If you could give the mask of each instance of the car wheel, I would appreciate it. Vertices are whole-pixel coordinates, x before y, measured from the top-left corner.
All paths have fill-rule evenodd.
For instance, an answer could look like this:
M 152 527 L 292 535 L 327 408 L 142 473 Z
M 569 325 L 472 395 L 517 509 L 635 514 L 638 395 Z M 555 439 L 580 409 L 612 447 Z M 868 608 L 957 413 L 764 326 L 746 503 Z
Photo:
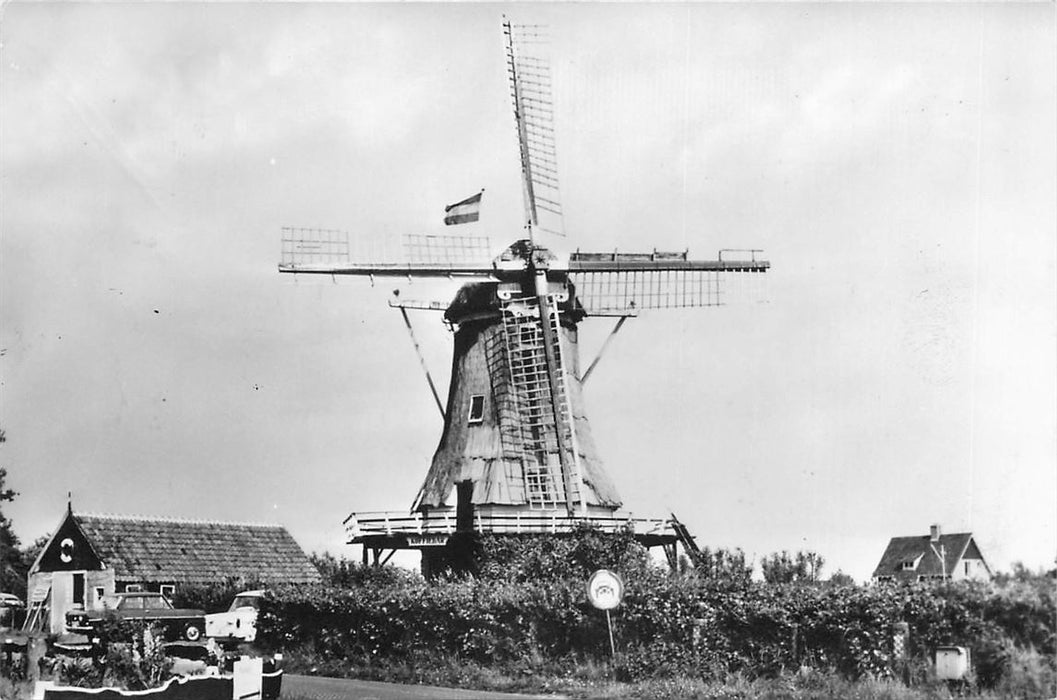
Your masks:
M 201 629 L 196 624 L 189 624 L 184 631 L 184 636 L 186 640 L 194 642 L 199 640 L 202 635 Z

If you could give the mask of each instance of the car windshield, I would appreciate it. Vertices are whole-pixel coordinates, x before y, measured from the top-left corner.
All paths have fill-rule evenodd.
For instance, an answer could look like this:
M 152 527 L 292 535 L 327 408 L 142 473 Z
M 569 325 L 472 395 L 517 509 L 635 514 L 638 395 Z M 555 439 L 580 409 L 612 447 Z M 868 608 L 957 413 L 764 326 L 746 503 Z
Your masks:
M 173 607 L 169 601 L 163 596 L 160 595 L 156 596 L 143 596 L 143 607 L 146 609 L 172 609 Z
M 170 609 L 172 607 L 164 597 L 159 595 L 125 595 L 120 601 L 118 607 L 125 610 L 132 609 Z
M 230 608 L 230 612 L 241 608 L 250 607 L 255 609 L 259 608 L 259 596 L 237 596 L 234 600 Z

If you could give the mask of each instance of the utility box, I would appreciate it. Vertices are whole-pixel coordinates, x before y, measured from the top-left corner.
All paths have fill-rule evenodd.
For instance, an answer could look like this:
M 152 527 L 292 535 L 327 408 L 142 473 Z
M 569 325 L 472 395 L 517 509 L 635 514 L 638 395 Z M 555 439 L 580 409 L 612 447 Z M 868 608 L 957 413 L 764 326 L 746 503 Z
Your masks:
M 960 680 L 966 677 L 971 667 L 971 650 L 965 647 L 955 646 L 945 646 L 935 648 L 935 670 L 937 678 L 943 680 Z

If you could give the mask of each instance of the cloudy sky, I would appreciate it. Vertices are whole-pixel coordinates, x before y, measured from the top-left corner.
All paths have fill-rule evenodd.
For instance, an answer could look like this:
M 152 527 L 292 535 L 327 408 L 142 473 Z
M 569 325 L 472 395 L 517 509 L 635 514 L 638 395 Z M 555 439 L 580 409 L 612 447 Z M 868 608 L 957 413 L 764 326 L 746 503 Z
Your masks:
M 462 230 L 504 245 L 520 235 L 516 143 L 503 65 L 502 16 L 552 25 L 558 150 L 569 244 L 587 250 L 686 249 L 703 258 L 724 247 L 763 247 L 773 265 L 764 304 L 649 313 L 625 325 L 586 387 L 587 407 L 603 458 L 629 509 L 642 516 L 675 512 L 706 545 L 740 547 L 756 558 L 776 550 L 812 549 L 858 579 L 869 575 L 890 536 L 923 533 L 936 521 L 948 532 L 971 530 L 995 567 L 1051 565 L 1057 552 L 1057 215 L 1054 5 L 1036 4 L 369 5 L 117 4 L 4 4 L 0 26 L 0 422 L 9 437 L 0 454 L 19 499 L 4 509 L 26 542 L 54 528 L 72 491 L 75 510 L 284 523 L 306 549 L 359 555 L 343 545 L 341 522 L 350 511 L 408 509 L 436 447 L 441 423 L 400 317 L 386 305 L 394 283 L 292 279 L 276 273 L 281 225 L 322 226 L 374 238 L 443 232 L 443 207 L 486 187 L 483 220 Z M 414 317 L 430 366 L 446 387 L 451 339 L 435 314 Z M 610 330 L 608 321 L 585 322 L 581 351 L 589 361 Z M 446 300 L 455 289 L 423 285 L 405 294 Z

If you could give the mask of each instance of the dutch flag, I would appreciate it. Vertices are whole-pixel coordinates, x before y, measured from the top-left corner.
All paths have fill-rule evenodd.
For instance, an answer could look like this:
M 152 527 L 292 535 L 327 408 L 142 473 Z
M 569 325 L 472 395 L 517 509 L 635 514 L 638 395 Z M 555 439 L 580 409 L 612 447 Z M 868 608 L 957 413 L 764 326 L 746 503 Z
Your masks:
M 445 217 L 444 221 L 445 225 L 452 225 L 479 221 L 481 199 L 484 189 L 474 195 L 459 202 L 450 205 L 445 208 Z

